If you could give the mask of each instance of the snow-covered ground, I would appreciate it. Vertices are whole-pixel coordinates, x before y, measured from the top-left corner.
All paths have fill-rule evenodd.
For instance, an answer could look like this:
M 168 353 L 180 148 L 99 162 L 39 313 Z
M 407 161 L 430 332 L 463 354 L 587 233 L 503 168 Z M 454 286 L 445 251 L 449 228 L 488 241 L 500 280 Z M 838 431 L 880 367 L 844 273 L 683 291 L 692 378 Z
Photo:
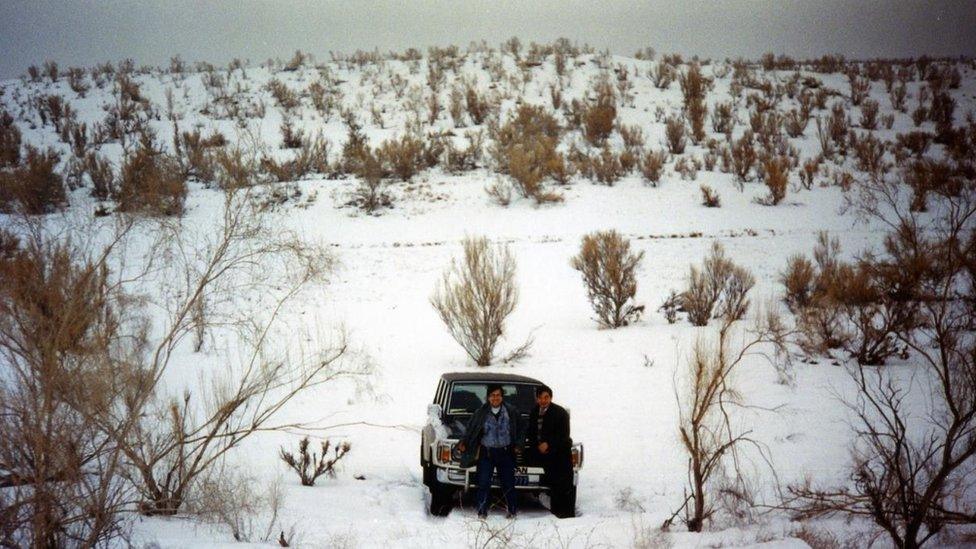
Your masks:
M 628 547 L 644 539 L 648 546 L 760 545 L 764 547 L 804 547 L 784 515 L 757 513 L 739 525 L 724 517 L 704 534 L 654 532 L 682 501 L 687 480 L 686 459 L 678 441 L 675 389 L 695 339 L 716 329 L 691 327 L 684 319 L 671 326 L 657 310 L 671 290 L 683 290 L 690 265 L 700 263 L 716 240 L 757 278 L 746 328 L 759 305 L 781 307 L 778 277 L 792 254 L 809 254 L 821 229 L 840 238 L 846 256 L 881 244 L 882 230 L 843 212 L 843 192 L 821 175 L 812 190 L 790 189 L 784 202 L 774 208 L 755 203 L 767 190 L 755 181 L 738 190 L 729 173 L 700 171 L 695 181 L 682 180 L 670 162 L 658 187 L 647 186 L 635 172 L 610 187 L 579 179 L 560 189 L 565 201 L 543 207 L 521 198 L 505 208 L 491 201 L 483 189 L 498 176 L 483 168 L 459 176 L 426 170 L 409 183 L 390 183 L 395 206 L 370 216 L 344 205 L 357 182 L 313 177 L 299 182 L 304 208 L 292 203 L 265 215 L 309 241 L 327 244 L 338 263 L 328 283 L 304 298 L 297 312 L 317 327 L 344 327 L 357 354 L 375 366 L 371 392 L 360 393 L 343 384 L 314 387 L 286 408 L 278 420 L 346 426 L 311 433 L 352 443 L 335 479 L 321 478 L 315 487 L 302 487 L 277 456 L 279 447 L 295 448 L 298 433 L 260 433 L 247 440 L 230 459 L 265 486 L 279 478 L 285 492 L 280 524 L 296 530 L 299 545 L 313 547 L 466 547 L 487 545 L 492 534 L 508 535 L 514 547 Z M 532 336 L 531 356 L 517 365 L 493 365 L 487 370 L 531 375 L 554 387 L 554 401 L 572 409 L 572 438 L 585 444 L 576 518 L 557 521 L 531 501 L 513 524 L 495 514 L 483 525 L 470 508 L 456 508 L 447 519 L 428 516 L 418 457 L 421 428 L 440 373 L 476 369 L 445 329 L 428 299 L 466 236 L 483 236 L 510 247 L 517 261 L 520 298 L 499 348 L 504 352 Z M 846 369 L 835 360 L 794 361 L 792 385 L 783 381 L 761 356 L 752 356 L 742 365 L 735 380 L 751 410 L 738 414 L 736 424 L 767 446 L 780 485 L 810 477 L 827 484 L 845 482 L 851 429 L 839 397 L 852 390 Z M 637 302 L 647 306 L 644 318 L 616 331 L 597 327 L 579 274 L 569 266 L 584 233 L 609 229 L 619 230 L 644 257 L 638 276 Z M 391 60 L 385 68 L 332 68 L 348 107 L 361 109 L 366 122 L 371 101 L 387 111 L 385 129 L 366 124 L 373 145 L 401 130 L 405 119 L 389 90 L 377 90 L 366 76 L 377 70 L 393 70 L 413 82 L 424 82 L 426 69 L 411 75 L 406 63 Z M 657 91 L 646 76 L 652 63 L 615 56 L 610 65 L 628 68 L 635 83 L 633 106 L 620 107 L 620 121 L 642 126 L 650 148 L 663 149 L 664 123 L 653 114 L 659 105 L 671 112 L 682 105 L 678 83 Z M 199 72 L 175 80 L 167 74 L 137 76 L 145 92 L 162 112 L 167 88 L 172 88 L 182 128 L 221 129 L 233 143 L 246 135 L 231 120 L 214 120 L 198 111 L 207 98 Z M 134 543 L 165 547 L 238 546 L 224 529 L 183 517 L 149 518 L 135 518 Z M 56 85 L 6 81 L 0 101 L 14 115 L 26 96 L 57 92 L 71 99 L 80 121 L 101 121 L 110 92 L 94 88 L 78 99 L 63 80 Z M 276 149 L 281 113 L 263 87 L 273 72 L 254 66 L 229 78 L 228 87 L 243 86 L 242 96 L 266 102 L 266 117 L 249 121 L 249 130 Z M 213 220 L 220 192 L 193 184 L 184 224 L 202 227 Z M 295 117 L 306 131 L 320 131 L 340 148 L 346 130 L 336 115 L 326 122 L 306 103 Z M 871 94 L 895 123 L 874 133 L 885 140 L 914 128 L 909 114 L 892 111 L 883 83 L 875 82 Z M 558 80 L 551 60 L 536 68 L 523 94 L 528 102 L 548 104 L 550 83 Z M 601 69 L 586 55 L 563 85 L 565 98 L 582 97 Z M 973 107 L 976 82 L 969 64 L 959 64 L 964 86 L 953 92 L 958 120 Z M 774 498 L 776 482 L 768 466 L 754 455 L 747 469 L 759 495 Z M 319 76 L 313 68 L 272 74 L 298 91 Z M 49 125 L 23 129 L 26 142 L 62 147 Z M 843 537 L 871 530 L 869 524 L 825 520 L 818 525 Z M 820 152 L 813 122 L 803 137 L 789 140 L 807 158 Z M 709 209 L 700 204 L 700 183 L 719 191 L 723 206 Z M 471 59 L 461 69 L 488 91 L 490 75 Z M 205 348 L 203 357 L 182 353 L 183 369 L 221 360 Z M 717 80 L 707 104 L 729 99 L 729 76 Z M 845 76 L 812 74 L 839 91 L 848 90 Z M 72 193 L 73 208 L 83 209 L 92 205 L 85 188 Z M 173 134 L 165 115 L 153 124 L 161 137 Z M 122 148 L 109 143 L 101 151 L 117 162 Z M 735 135 L 749 125 L 743 106 Z M 451 118 L 443 112 L 436 126 L 451 129 Z M 690 146 L 687 154 L 701 156 L 705 149 Z M 766 75 L 784 80 L 791 72 Z

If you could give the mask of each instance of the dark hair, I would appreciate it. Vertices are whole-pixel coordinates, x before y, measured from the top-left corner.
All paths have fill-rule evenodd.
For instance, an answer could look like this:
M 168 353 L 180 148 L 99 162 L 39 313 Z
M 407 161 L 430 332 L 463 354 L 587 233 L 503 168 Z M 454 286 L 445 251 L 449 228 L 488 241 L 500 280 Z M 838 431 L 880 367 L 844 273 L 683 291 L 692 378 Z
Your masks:
M 487 386 L 486 395 L 487 396 L 497 390 L 497 391 L 501 391 L 503 396 L 504 396 L 504 390 L 501 384 L 494 383 Z
M 535 392 L 536 396 L 539 396 L 544 393 L 548 393 L 552 398 L 553 394 L 552 390 L 549 386 L 545 385 L 539 385 L 541 386 L 537 386 Z

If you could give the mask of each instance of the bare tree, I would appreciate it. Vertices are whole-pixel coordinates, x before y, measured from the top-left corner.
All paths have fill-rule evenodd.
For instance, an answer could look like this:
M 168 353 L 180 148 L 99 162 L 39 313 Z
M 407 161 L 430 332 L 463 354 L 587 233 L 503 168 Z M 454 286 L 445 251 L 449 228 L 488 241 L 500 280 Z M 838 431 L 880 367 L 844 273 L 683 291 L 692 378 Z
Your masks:
M 908 360 L 916 366 L 920 383 L 907 384 L 886 371 L 859 364 L 850 371 L 857 388 L 857 397 L 845 403 L 855 414 L 854 458 L 849 471 L 854 485 L 834 488 L 816 488 L 810 482 L 790 487 L 792 498 L 784 504 L 801 517 L 837 514 L 869 517 L 889 535 L 896 547 L 914 548 L 923 545 L 948 525 L 976 523 L 976 514 L 971 503 L 976 453 L 976 341 L 973 336 L 976 301 L 973 297 L 976 249 L 973 227 L 976 216 L 976 190 L 969 184 L 956 193 L 939 193 L 938 215 L 928 219 L 911 210 L 900 182 L 876 178 L 860 183 L 852 202 L 859 212 L 892 228 L 886 242 L 886 253 L 872 261 L 874 267 L 896 271 L 914 282 L 904 285 L 899 298 L 912 305 L 917 315 L 915 324 L 901 326 L 894 335 L 910 350 Z M 928 404 L 922 415 L 908 405 L 915 391 L 925 391 Z
M 716 496 L 716 479 L 724 475 L 725 489 L 740 493 L 744 492 L 744 479 L 741 472 L 739 449 L 743 444 L 753 445 L 765 459 L 765 447 L 750 436 L 751 431 L 734 426 L 731 411 L 744 405 L 742 399 L 733 382 L 733 373 L 747 357 L 759 353 L 761 345 L 773 345 L 778 354 L 783 350 L 789 334 L 778 315 L 771 310 L 762 315 L 744 344 L 734 350 L 729 346 L 735 318 L 725 317 L 718 331 L 717 340 L 711 341 L 698 338 L 689 361 L 685 385 L 681 391 L 675 381 L 675 395 L 679 409 L 679 422 L 678 429 L 682 446 L 688 457 L 688 480 L 690 492 L 672 516 L 663 525 L 667 528 L 678 515 L 683 513 L 683 521 L 691 532 L 699 532 L 715 511 L 713 501 Z
M 484 237 L 463 239 L 464 258 L 461 262 L 453 260 L 451 266 L 444 274 L 440 284 L 436 287 L 430 301 L 454 338 L 479 366 L 489 366 L 494 355 L 494 347 L 504 331 L 504 321 L 517 305 L 518 293 L 515 278 L 516 267 L 514 257 L 505 245 L 495 247 Z
M 129 472 L 142 497 L 141 511 L 150 514 L 174 514 L 180 509 L 200 475 L 248 437 L 257 432 L 297 426 L 272 423 L 273 417 L 299 393 L 341 377 L 365 375 L 367 368 L 344 360 L 346 341 L 291 352 L 277 351 L 273 341 L 285 337 L 287 305 L 310 283 L 321 278 L 328 270 L 330 259 L 322 252 L 301 242 L 288 233 L 273 230 L 258 212 L 248 189 L 228 189 L 219 227 L 195 233 L 169 225 L 168 267 L 159 277 L 172 283 L 161 288 L 167 321 L 147 356 L 147 369 L 158 384 L 177 353 L 202 327 L 221 329 L 239 347 L 223 369 L 215 366 L 201 374 L 200 384 L 168 384 L 167 390 L 157 390 L 142 403 L 139 423 L 123 444 L 130 467 Z M 253 306 L 243 305 L 237 297 L 243 295 L 252 296 Z M 199 301 L 206 300 L 207 315 L 197 314 Z

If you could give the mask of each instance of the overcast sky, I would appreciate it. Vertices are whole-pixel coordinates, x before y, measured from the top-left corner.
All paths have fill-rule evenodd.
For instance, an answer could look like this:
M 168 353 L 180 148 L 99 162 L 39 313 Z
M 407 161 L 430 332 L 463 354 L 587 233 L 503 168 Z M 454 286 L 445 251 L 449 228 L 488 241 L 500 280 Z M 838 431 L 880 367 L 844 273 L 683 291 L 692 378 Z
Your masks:
M 868 0 L 850 1 L 758 1 L 728 0 L 667 2 L 546 0 L 523 2 L 485 0 L 342 2 L 302 0 L 258 1 L 254 0 L 48 1 L 0 0 L 0 78 L 22 75 L 28 66 L 51 58 L 63 66 L 83 66 L 130 57 L 140 64 L 167 65 L 170 57 L 178 54 L 188 61 L 207 61 L 221 65 L 236 57 L 259 62 L 271 57 L 288 58 L 297 48 L 326 60 L 328 52 L 378 48 L 383 51 L 451 44 L 466 46 L 470 41 L 486 39 L 492 47 L 514 35 L 523 41 L 550 41 L 561 36 L 627 56 L 642 46 L 652 46 L 658 51 L 717 58 L 744 56 L 754 58 L 767 51 L 800 58 L 838 52 L 850 58 L 932 55 L 976 55 L 976 1 L 897 2 Z

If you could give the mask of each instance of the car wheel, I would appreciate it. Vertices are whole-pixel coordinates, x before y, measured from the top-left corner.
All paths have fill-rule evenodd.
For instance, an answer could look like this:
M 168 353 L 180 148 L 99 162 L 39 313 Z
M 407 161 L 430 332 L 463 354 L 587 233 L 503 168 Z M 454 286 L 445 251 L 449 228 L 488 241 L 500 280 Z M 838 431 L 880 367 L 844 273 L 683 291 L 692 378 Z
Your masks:
M 429 512 L 433 516 L 443 517 L 448 516 L 453 506 L 453 496 L 454 492 L 453 488 L 444 486 L 435 480 L 429 487 L 431 496 L 429 508 Z

